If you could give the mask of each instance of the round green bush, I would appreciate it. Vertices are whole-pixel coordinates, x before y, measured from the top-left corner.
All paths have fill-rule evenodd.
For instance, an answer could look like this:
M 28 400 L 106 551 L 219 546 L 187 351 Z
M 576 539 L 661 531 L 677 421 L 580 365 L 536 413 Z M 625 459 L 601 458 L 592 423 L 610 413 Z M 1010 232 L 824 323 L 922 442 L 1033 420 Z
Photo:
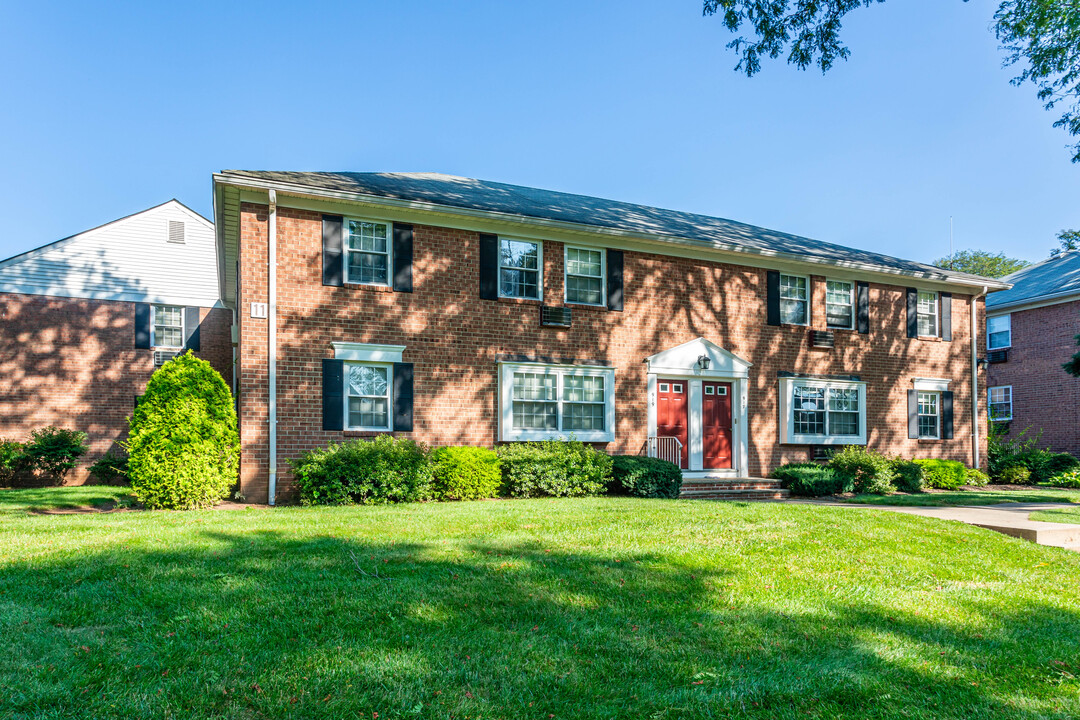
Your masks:
M 15 441 L 0 439 L 0 486 L 9 486 L 13 484 L 17 472 L 23 467 L 25 448 L 22 443 Z
M 27 470 L 32 471 L 36 484 L 62 485 L 66 474 L 75 467 L 79 458 L 88 451 L 86 432 L 48 426 L 31 432 L 31 440 L 22 448 L 22 457 L 14 461 L 16 465 L 16 470 Z
M 1048 483 L 1053 486 L 1068 488 L 1076 488 L 1080 489 L 1080 467 L 1075 467 L 1071 469 L 1063 471 L 1049 479 Z
M 504 490 L 511 496 L 524 498 L 545 496 L 564 497 L 600 495 L 611 480 L 612 458 L 579 441 L 574 440 L 564 441 L 555 440 L 538 442 L 513 443 L 500 447 L 498 453 L 502 462 Z
M 880 453 L 861 446 L 852 445 L 845 447 L 830 459 L 829 466 L 842 475 L 851 478 L 855 493 L 887 494 L 896 490 L 892 483 L 894 473 L 891 460 Z
M 432 470 L 435 498 L 443 500 L 469 500 L 496 497 L 502 481 L 501 463 L 496 452 L 487 448 L 473 447 L 440 447 L 432 453 Z
M 410 439 L 380 435 L 372 439 L 355 439 L 307 451 L 297 459 L 289 460 L 302 505 L 380 504 L 428 500 L 432 493 L 432 466 L 427 447 Z
M 967 468 L 965 472 L 965 485 L 975 487 L 984 487 L 989 483 L 990 479 L 988 475 L 980 469 L 972 468 Z
M 1025 465 L 1014 465 L 1004 469 L 1000 474 L 999 480 L 1004 483 L 1009 484 L 1026 484 L 1030 481 L 1031 471 Z
M 907 493 L 919 493 L 924 492 L 927 486 L 927 479 L 923 466 L 916 462 L 897 458 L 892 463 L 894 477 L 893 482 L 898 490 Z
M 673 463 L 666 460 L 641 456 L 613 456 L 612 461 L 612 480 L 608 487 L 608 492 L 612 494 L 626 495 L 649 498 L 677 498 L 680 494 L 682 482 L 682 471 Z
M 128 470 L 133 491 L 140 502 L 151 508 L 189 509 L 213 506 L 226 496 L 237 479 L 240 447 L 235 409 L 229 388 L 219 374 L 204 360 L 195 357 L 190 351 L 166 363 L 153 374 L 129 424 L 128 453 Z
M 790 463 L 772 470 L 771 477 L 781 480 L 782 487 L 789 490 L 792 495 L 808 497 L 818 497 L 852 491 L 853 485 L 851 479 L 839 473 L 829 466 L 812 463 Z
M 923 467 L 926 478 L 926 483 L 928 487 L 945 490 L 957 490 L 964 484 L 967 470 L 963 463 L 954 460 L 934 459 L 919 459 L 912 461 Z
M 127 455 L 119 452 L 110 451 L 90 466 L 89 472 L 99 483 L 107 485 L 125 485 L 130 483 Z

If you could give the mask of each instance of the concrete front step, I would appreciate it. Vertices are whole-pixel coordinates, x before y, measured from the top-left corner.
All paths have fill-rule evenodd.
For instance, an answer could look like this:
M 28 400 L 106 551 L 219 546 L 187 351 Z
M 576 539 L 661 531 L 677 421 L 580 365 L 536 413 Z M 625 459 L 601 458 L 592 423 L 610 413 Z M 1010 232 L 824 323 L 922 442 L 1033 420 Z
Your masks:
M 772 490 L 718 490 L 688 491 L 684 489 L 680 494 L 680 498 L 685 499 L 716 500 L 781 500 L 789 497 L 789 491 L 780 489 Z
M 690 482 L 684 481 L 682 485 L 683 491 L 716 491 L 739 490 L 781 490 L 781 483 L 777 481 L 735 480 L 728 481 Z

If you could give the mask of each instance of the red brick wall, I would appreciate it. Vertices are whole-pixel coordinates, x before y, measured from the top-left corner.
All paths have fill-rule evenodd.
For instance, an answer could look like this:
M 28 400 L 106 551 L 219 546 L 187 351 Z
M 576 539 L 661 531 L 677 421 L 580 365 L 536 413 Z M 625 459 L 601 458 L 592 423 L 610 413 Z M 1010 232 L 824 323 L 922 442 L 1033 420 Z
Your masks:
M 989 386 L 1011 385 L 1013 389 L 1013 419 L 1008 425 L 1009 433 L 1013 438 L 1028 427 L 1028 438 L 1042 432 L 1040 446 L 1080 455 L 1080 379 L 1067 374 L 1061 367 L 1078 349 L 1075 338 L 1080 331 L 1080 300 L 1011 313 L 1012 343 L 1007 362 L 991 364 L 988 369 Z
M 134 348 L 134 303 L 0 293 L 0 438 L 26 440 L 31 430 L 51 425 L 88 432 L 90 451 L 66 481 L 79 485 L 90 478 L 85 469 L 127 434 L 127 420 L 133 409 L 135 396 L 142 393 L 153 370 L 153 350 Z M 232 375 L 231 310 L 203 308 L 201 312 L 200 337 L 202 351 L 198 354 L 210 361 L 229 383 Z
M 971 461 L 969 296 L 953 295 L 953 342 L 914 340 L 906 338 L 904 286 L 870 284 L 871 335 L 837 330 L 835 350 L 811 350 L 806 327 L 767 327 L 765 320 L 765 269 L 631 252 L 624 253 L 625 311 L 575 306 L 572 329 L 539 328 L 537 301 L 517 300 L 484 301 L 478 298 L 478 236 L 474 232 L 414 225 L 414 292 L 410 294 L 363 286 L 329 287 L 321 285 L 321 215 L 278 206 L 279 493 L 288 496 L 290 480 L 286 460 L 311 447 L 357 433 L 321 431 L 321 359 L 333 357 L 332 340 L 406 345 L 404 360 L 415 364 L 414 437 L 427 443 L 493 445 L 497 437 L 497 357 L 502 354 L 543 355 L 605 361 L 616 367 L 616 441 L 605 448 L 612 453 L 637 453 L 647 438 L 645 357 L 701 336 L 752 362 L 749 395 L 749 473 L 762 475 L 781 462 L 808 459 L 807 446 L 779 446 L 777 371 L 858 375 L 868 383 L 869 444 L 885 451 Z M 240 399 L 243 445 L 241 483 L 248 500 L 266 500 L 267 454 L 267 320 L 247 318 L 249 302 L 267 302 L 267 207 L 245 204 L 241 210 L 240 353 Z M 912 377 L 952 378 L 955 395 L 955 439 L 931 442 L 908 440 L 906 398 Z M 543 250 L 545 303 L 563 304 L 563 243 L 546 241 Z M 813 327 L 824 329 L 824 283 L 814 278 Z

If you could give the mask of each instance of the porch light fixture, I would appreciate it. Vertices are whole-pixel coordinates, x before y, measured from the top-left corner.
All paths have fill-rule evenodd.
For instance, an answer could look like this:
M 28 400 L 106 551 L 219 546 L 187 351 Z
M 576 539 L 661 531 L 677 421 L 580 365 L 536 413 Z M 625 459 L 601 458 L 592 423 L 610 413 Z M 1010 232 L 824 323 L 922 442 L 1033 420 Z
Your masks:
M 702 355 L 698 357 L 697 362 L 698 367 L 702 370 L 708 370 L 710 366 L 711 362 L 711 358 L 706 355 Z

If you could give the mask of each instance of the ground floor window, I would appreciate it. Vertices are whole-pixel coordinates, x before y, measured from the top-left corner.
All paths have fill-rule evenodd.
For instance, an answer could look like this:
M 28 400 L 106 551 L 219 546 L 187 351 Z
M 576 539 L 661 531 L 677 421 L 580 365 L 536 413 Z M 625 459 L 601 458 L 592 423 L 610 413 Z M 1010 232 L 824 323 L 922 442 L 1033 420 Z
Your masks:
M 865 383 L 854 381 L 823 380 L 802 378 L 782 378 L 780 385 L 782 412 L 782 437 L 784 442 L 799 444 L 866 444 L 866 412 Z
M 940 439 L 940 392 L 927 392 L 919 391 L 918 396 L 918 438 L 923 439 Z
M 989 411 L 991 421 L 1008 421 L 1012 419 L 1012 390 L 1011 386 L 999 386 L 997 387 L 989 387 L 988 392 Z
M 502 363 L 500 367 L 501 440 L 537 440 L 572 436 L 583 441 L 605 442 L 614 440 L 614 370 L 610 368 L 567 365 L 548 365 L 537 363 Z
M 356 363 L 346 363 L 344 367 L 346 388 L 346 422 L 348 430 L 390 430 L 390 390 L 392 383 L 392 366 Z

